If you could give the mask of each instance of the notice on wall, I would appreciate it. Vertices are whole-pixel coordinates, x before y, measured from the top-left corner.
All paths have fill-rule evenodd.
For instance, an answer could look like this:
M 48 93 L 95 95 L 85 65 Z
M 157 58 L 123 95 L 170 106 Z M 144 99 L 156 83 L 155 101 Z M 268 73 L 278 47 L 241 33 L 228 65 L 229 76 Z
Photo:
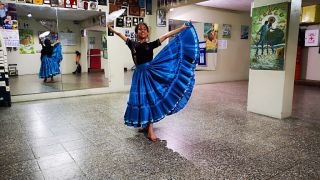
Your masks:
M 218 49 L 227 49 L 227 40 L 218 40 Z
M 315 29 L 311 30 L 306 30 L 305 33 L 305 46 L 319 46 L 319 29 Z
M 1 32 L 3 37 L 4 43 L 6 47 L 19 47 L 20 43 L 19 42 L 19 31 L 17 30 L 5 29 L 1 29 Z
M 67 46 L 75 46 L 77 42 L 76 40 L 76 36 L 75 33 L 67 33 L 59 32 L 58 35 L 59 35 L 59 39 L 62 45 Z

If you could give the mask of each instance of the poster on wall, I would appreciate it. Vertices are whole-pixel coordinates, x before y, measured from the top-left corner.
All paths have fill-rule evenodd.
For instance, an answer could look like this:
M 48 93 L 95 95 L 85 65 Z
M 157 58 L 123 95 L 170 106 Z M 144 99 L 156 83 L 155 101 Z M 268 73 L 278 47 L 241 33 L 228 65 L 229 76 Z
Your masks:
M 107 46 L 107 33 L 105 32 L 103 33 L 102 34 L 102 43 L 103 57 L 104 59 L 108 59 Z
M 241 32 L 240 39 L 248 39 L 249 30 L 249 26 L 245 25 L 241 25 Z
M 223 24 L 222 29 L 222 37 L 225 38 L 231 38 L 231 30 L 232 26 L 229 24 Z
M 0 2 L 0 16 L 1 20 L 0 21 L 0 29 L 10 29 L 17 30 L 18 28 L 18 23 L 16 11 L 16 5 L 12 3 L 4 3 Z
M 19 32 L 18 30 L 4 29 L 0 29 L 0 31 L 1 31 L 4 42 L 4 43 L 6 46 L 7 47 L 19 47 Z
M 165 27 L 166 25 L 166 13 L 164 9 L 158 9 L 157 12 L 156 17 L 157 17 L 156 19 L 158 28 L 159 27 Z
M 252 14 L 252 25 L 250 49 L 250 68 L 257 70 L 284 70 L 284 64 L 285 58 L 284 54 L 286 46 L 287 38 L 286 40 L 288 16 L 289 3 L 284 3 L 276 4 L 255 8 L 254 7 Z
M 19 49 L 19 53 L 22 54 L 33 54 L 35 53 L 34 40 L 33 31 L 31 30 L 24 29 L 20 29 L 19 32 L 20 45 Z
M 204 23 L 204 37 L 206 44 L 206 52 L 209 53 L 217 53 L 218 45 L 218 24 L 208 23 Z

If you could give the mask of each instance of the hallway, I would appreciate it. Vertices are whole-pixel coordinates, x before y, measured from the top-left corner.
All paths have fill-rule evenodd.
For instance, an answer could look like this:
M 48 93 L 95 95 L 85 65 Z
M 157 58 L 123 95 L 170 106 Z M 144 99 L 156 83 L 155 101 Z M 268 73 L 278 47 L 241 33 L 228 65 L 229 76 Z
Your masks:
M 294 95 L 293 118 L 281 120 L 246 112 L 247 98 L 247 81 L 200 85 L 197 85 L 187 107 L 177 114 L 167 117 L 155 125 L 155 131 L 161 140 L 153 143 L 135 129 L 126 127 L 123 123 L 123 115 L 128 95 L 127 93 L 120 93 L 17 103 L 10 108 L 0 108 L 0 179 L 223 179 L 320 179 L 320 88 L 304 86 L 296 86 Z

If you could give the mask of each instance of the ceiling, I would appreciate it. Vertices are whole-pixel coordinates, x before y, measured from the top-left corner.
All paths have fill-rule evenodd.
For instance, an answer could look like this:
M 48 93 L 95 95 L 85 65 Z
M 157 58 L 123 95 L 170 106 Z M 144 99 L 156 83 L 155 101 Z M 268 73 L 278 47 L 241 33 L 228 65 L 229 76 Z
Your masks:
M 63 8 L 55 8 L 48 6 L 41 5 L 25 4 L 20 4 L 16 3 L 17 15 L 20 16 L 26 16 L 29 12 L 32 14 L 32 18 L 43 19 L 57 19 L 56 14 L 60 20 L 64 20 L 81 21 L 89 18 L 95 16 L 104 14 L 102 12 L 90 10 L 73 9 Z
M 199 5 L 204 6 L 217 8 L 224 9 L 240 11 L 245 11 L 249 12 L 251 7 L 251 2 L 254 0 L 211 0 L 202 2 L 198 3 L 195 4 Z M 311 5 L 320 4 L 320 0 L 302 0 L 302 6 L 306 6 Z

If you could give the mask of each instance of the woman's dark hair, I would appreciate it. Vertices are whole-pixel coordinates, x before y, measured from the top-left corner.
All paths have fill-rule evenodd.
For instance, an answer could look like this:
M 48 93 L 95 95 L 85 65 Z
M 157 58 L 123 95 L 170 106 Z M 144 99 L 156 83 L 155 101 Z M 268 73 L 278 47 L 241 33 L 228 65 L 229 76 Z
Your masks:
M 135 28 L 135 33 L 137 34 L 138 33 L 138 29 L 140 25 L 144 25 L 146 28 L 148 33 L 149 31 L 149 29 L 146 23 L 142 22 L 140 22 Z
M 75 51 L 75 53 L 77 56 L 81 56 L 81 53 L 79 51 Z
M 47 45 L 47 47 L 51 46 L 51 41 L 49 39 L 45 39 L 44 43 L 46 47 Z

